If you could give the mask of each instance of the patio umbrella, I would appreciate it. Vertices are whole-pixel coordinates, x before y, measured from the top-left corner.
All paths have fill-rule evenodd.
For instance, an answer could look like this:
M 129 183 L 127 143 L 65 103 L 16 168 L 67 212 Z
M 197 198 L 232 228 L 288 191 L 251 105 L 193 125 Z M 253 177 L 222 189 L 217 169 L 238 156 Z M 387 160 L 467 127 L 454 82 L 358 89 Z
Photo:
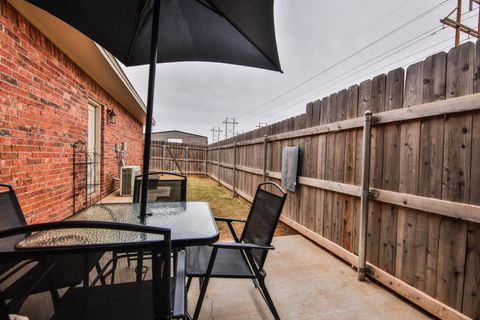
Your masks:
M 276 44 L 273 13 L 273 0 L 96 0 L 26 0 L 64 21 L 89 37 L 107 50 L 127 66 L 150 64 L 149 75 L 143 167 L 143 176 L 148 177 L 149 166 L 156 63 L 183 61 L 208 61 L 248 66 L 276 71 L 281 71 Z M 146 216 L 147 184 L 142 183 L 141 218 Z

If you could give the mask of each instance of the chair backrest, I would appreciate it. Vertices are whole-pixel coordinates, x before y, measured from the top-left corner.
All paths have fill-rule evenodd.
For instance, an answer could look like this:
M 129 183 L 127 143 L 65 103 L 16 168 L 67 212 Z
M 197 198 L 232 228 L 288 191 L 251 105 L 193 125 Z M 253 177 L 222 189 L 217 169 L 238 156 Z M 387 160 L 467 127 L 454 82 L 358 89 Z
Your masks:
M 0 184 L 0 230 L 3 230 L 26 225 L 26 221 L 15 193 L 12 186 L 4 184 Z M 10 242 L 6 241 L 0 242 L 0 250 L 7 246 L 11 246 L 11 243 L 15 243 L 25 236 L 19 235 L 14 239 L 13 237 Z
M 10 261 L 36 260 L 48 279 L 55 276 L 51 274 L 56 262 L 65 257 L 74 257 L 78 264 L 79 269 L 88 271 L 89 257 L 106 253 L 109 257 L 113 252 L 132 253 L 144 252 L 143 259 L 151 260 L 151 267 L 145 276 L 147 280 L 146 285 L 135 282 L 135 273 L 124 273 L 120 282 L 111 283 L 107 281 L 101 285 L 95 285 L 99 279 L 94 274 L 87 272 L 81 286 L 69 287 L 55 305 L 55 315 L 49 314 L 51 309 L 41 311 L 42 317 L 51 318 L 88 319 L 92 317 L 106 319 L 119 314 L 125 318 L 135 318 L 138 313 L 157 319 L 170 319 L 172 311 L 171 290 L 171 234 L 169 229 L 120 223 L 85 221 L 62 221 L 58 222 L 31 225 L 0 231 L 0 242 L 20 234 L 36 233 L 31 237 L 39 237 L 40 241 L 34 243 L 32 248 L 23 247 L 12 251 L 0 251 L 0 267 Z M 20 313 L 34 319 L 38 318 L 38 304 L 41 300 L 34 294 L 37 290 L 33 285 L 39 285 L 39 282 L 23 286 L 22 299 Z M 0 319 L 8 318 L 7 313 L 17 312 L 18 308 L 13 308 L 9 301 L 1 299 L 3 294 L 0 289 Z M 141 310 L 132 307 L 126 301 L 136 302 Z M 139 298 L 133 301 L 132 295 Z M 54 238 L 48 238 L 50 233 Z M 43 231 L 48 232 L 42 236 Z M 104 267 L 106 272 L 108 264 Z M 78 237 L 80 232 L 83 237 Z
M 166 172 L 151 172 L 148 176 L 148 187 L 147 202 L 173 202 L 186 201 L 187 177 L 176 173 Z M 135 179 L 133 202 L 139 203 L 141 196 L 141 189 L 142 181 L 144 180 L 142 175 L 138 175 Z
M 259 184 L 240 240 L 246 243 L 251 243 L 259 245 L 270 245 L 276 228 L 286 199 L 287 193 L 277 184 L 273 182 L 266 182 Z M 254 260 L 258 265 L 260 269 L 263 267 L 268 251 L 269 250 L 252 250 Z M 278 191 L 281 195 L 261 189 L 269 186 Z
M 5 189 L 0 192 L 0 231 L 6 230 L 17 227 L 26 226 L 26 221 L 22 211 L 14 190 L 10 185 L 0 184 L 0 189 Z M 78 264 L 78 258 L 65 256 L 60 260 L 58 260 L 53 271 L 55 279 L 48 284 L 43 283 L 39 286 L 37 286 L 38 292 L 49 290 L 52 284 L 57 288 L 61 288 L 77 284 L 82 281 L 83 273 L 82 269 L 77 268 Z M 4 251 L 13 250 L 16 244 L 25 238 L 26 235 L 19 234 L 19 235 L 6 239 L 0 242 L 0 251 Z M 92 259 L 89 262 L 89 271 L 93 268 L 102 255 L 91 256 Z M 17 263 L 3 264 L 0 268 L 0 276 Z M 27 277 L 21 279 L 21 285 L 28 285 L 29 279 Z

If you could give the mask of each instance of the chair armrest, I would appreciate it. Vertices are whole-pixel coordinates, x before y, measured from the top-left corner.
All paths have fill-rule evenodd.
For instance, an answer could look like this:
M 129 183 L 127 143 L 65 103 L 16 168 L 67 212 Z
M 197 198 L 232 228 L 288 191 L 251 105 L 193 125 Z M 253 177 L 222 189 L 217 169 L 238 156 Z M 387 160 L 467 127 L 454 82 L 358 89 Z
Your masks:
M 216 242 L 218 243 L 211 244 L 211 246 L 224 249 L 255 249 L 270 250 L 274 250 L 274 246 L 265 246 L 254 244 L 248 243 L 244 243 L 224 242 Z
M 224 217 L 220 217 L 216 216 L 218 217 L 214 217 L 216 221 L 226 222 L 230 231 L 231 234 L 236 242 L 240 242 L 239 238 L 235 231 L 233 227 L 232 222 L 237 222 L 246 223 L 246 221 L 244 220 L 232 218 Z
M 233 218 L 225 217 L 223 217 L 216 216 L 213 218 L 217 221 L 228 222 L 240 222 L 244 223 L 247 221 L 245 220 Z

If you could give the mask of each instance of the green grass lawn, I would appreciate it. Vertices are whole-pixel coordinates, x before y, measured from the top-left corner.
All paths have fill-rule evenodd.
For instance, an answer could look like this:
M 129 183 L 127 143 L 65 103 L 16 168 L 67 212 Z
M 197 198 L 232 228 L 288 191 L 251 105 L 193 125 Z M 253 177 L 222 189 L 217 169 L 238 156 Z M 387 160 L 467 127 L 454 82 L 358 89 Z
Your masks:
M 222 186 L 219 186 L 218 183 L 208 178 L 192 176 L 189 176 L 187 180 L 187 200 L 192 201 L 206 201 L 209 203 L 213 213 L 217 216 L 229 217 L 243 219 L 247 218 L 250 207 L 250 203 L 239 197 L 233 198 L 231 191 Z M 281 222 L 280 221 L 275 234 L 276 236 L 296 234 L 296 232 Z M 220 233 L 221 240 L 227 240 L 232 239 L 226 223 L 219 222 L 217 223 Z M 234 227 L 238 235 L 240 235 L 243 227 L 243 223 L 236 223 Z

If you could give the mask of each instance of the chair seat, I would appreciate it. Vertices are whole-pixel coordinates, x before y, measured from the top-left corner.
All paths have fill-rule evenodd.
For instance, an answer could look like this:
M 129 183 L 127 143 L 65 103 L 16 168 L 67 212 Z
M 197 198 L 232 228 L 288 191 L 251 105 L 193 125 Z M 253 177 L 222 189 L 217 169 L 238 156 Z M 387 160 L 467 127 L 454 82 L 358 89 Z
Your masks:
M 57 258 L 53 257 L 48 260 L 47 265 L 54 263 L 55 265 L 51 272 L 51 279 L 45 278 L 33 288 L 30 294 L 34 293 L 45 292 L 54 289 L 64 288 L 77 285 L 83 281 L 84 270 L 80 267 L 82 262 L 74 255 Z M 36 262 L 32 262 L 33 267 L 24 273 L 21 277 L 8 287 L 3 290 L 3 294 L 4 298 L 9 298 L 14 296 L 21 292 L 30 284 L 37 279 L 41 277 L 44 271 L 40 264 Z M 90 254 L 88 270 L 91 271 L 104 254 L 102 253 Z
M 255 277 L 246 261 L 242 255 L 240 250 L 228 249 L 219 248 L 217 254 L 211 275 L 211 277 L 225 277 L 248 278 L 253 278 Z M 186 252 L 187 257 L 186 262 L 187 266 L 186 271 L 188 277 L 200 277 L 206 275 L 207 268 L 213 248 L 209 246 L 199 246 L 197 247 L 187 247 Z
M 92 320 L 117 319 L 153 319 L 152 281 L 144 281 L 139 283 L 135 282 L 125 283 L 103 286 L 90 287 L 88 294 L 88 303 L 83 303 L 84 291 L 84 287 L 69 289 L 61 299 L 60 305 L 52 319 L 73 319 L 77 320 L 84 319 Z

